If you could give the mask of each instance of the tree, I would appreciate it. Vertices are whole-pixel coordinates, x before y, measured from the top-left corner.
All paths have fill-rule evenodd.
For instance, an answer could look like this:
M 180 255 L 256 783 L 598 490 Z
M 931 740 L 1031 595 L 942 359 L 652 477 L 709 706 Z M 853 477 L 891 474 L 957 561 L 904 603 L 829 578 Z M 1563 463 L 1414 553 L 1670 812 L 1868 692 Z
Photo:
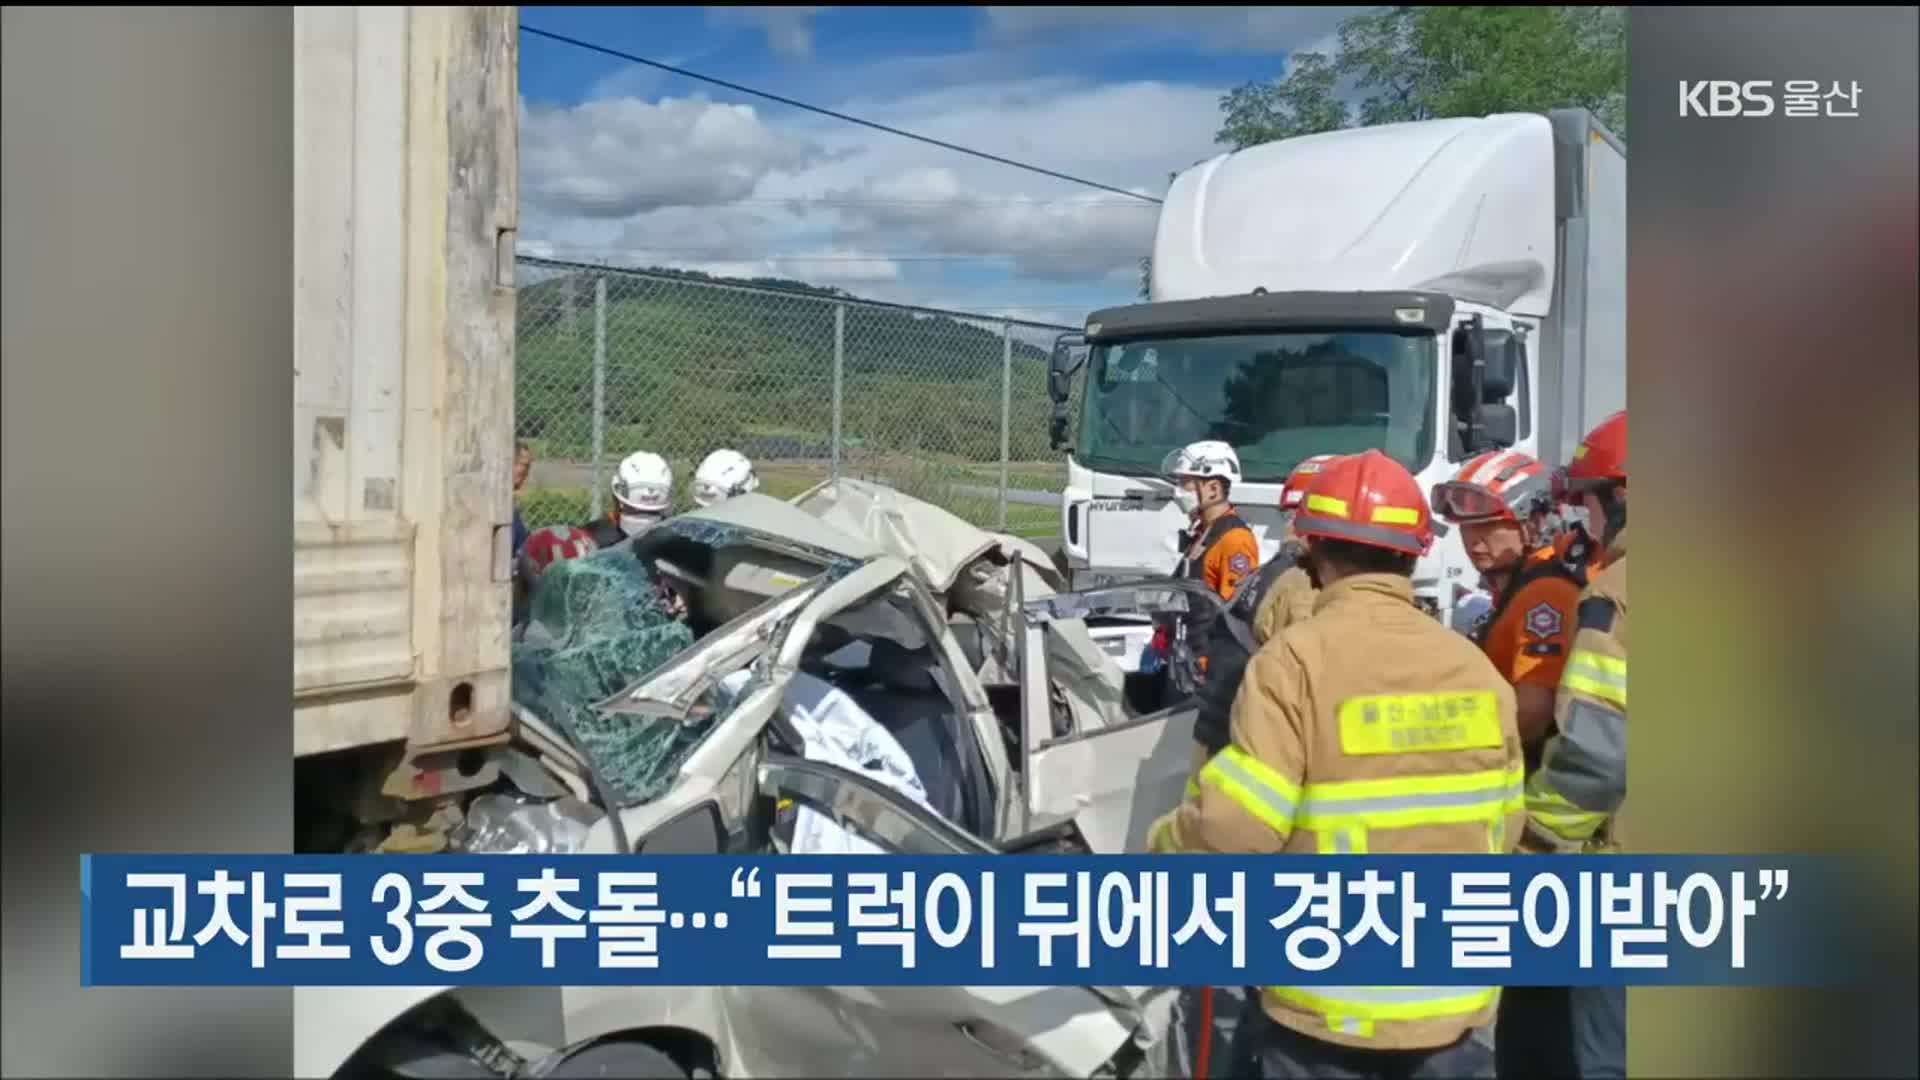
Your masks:
M 1343 79 L 1361 95 L 1357 120 L 1361 126 L 1445 117 L 1585 107 L 1619 136 L 1625 138 L 1625 9 L 1621 7 L 1393 7 L 1351 17 L 1341 25 L 1336 56 L 1309 53 L 1293 58 L 1286 76 L 1275 82 L 1244 84 L 1221 97 L 1223 121 L 1215 140 L 1237 150 L 1278 139 L 1347 127 L 1354 117 L 1339 93 Z
M 1286 138 L 1335 130 L 1349 126 L 1349 107 L 1335 95 L 1342 72 L 1336 61 L 1317 51 L 1289 57 L 1289 72 L 1277 83 L 1249 83 L 1233 89 L 1220 99 L 1225 119 L 1216 140 L 1238 149 Z

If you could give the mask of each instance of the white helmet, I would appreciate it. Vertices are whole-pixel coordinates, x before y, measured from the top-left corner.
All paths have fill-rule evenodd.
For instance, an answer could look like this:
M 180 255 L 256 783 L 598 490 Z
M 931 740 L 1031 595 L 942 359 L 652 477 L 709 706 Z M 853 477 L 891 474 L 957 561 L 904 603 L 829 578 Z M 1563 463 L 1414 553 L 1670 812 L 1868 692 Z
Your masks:
M 706 507 L 728 498 L 757 490 L 759 485 L 757 475 L 750 460 L 737 451 L 727 448 L 712 451 L 700 464 L 694 476 L 691 494 L 696 504 Z
M 1233 485 L 1239 483 L 1242 476 L 1241 467 L 1236 453 L 1227 442 L 1210 440 L 1192 443 L 1167 455 L 1162 464 L 1161 471 L 1163 476 L 1176 481 L 1187 477 L 1224 479 Z
M 663 516 L 671 510 L 673 477 L 671 468 L 664 458 L 652 452 L 640 451 L 629 455 L 619 463 L 611 483 L 613 495 L 620 510 L 625 514 Z

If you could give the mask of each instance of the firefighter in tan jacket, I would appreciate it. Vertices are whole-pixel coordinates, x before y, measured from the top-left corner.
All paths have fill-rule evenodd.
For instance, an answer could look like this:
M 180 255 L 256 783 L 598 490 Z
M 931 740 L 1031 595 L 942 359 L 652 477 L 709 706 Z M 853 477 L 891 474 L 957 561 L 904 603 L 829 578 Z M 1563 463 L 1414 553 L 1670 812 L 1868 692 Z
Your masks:
M 1229 718 L 1234 698 L 1252 654 L 1286 627 L 1311 615 L 1317 593 L 1305 565 L 1305 544 L 1290 528 L 1310 481 L 1335 455 L 1314 455 L 1297 464 L 1284 483 L 1278 504 L 1286 524 L 1277 556 L 1238 583 L 1225 610 L 1215 618 L 1203 640 L 1207 675 L 1199 681 L 1191 777 L 1196 778 L 1209 759 L 1229 743 Z M 1231 1075 L 1228 1049 L 1245 1003 L 1243 987 L 1191 988 L 1176 1002 L 1173 1050 L 1177 1077 L 1224 1078 Z
M 1313 479 L 1292 527 L 1309 545 L 1318 597 L 1312 617 L 1285 628 L 1250 663 L 1232 709 L 1230 744 L 1205 765 L 1182 806 L 1152 826 L 1147 845 L 1155 852 L 1270 854 L 1353 853 L 1508 853 L 1516 849 L 1524 823 L 1522 756 L 1513 691 L 1475 644 L 1423 613 L 1415 604 L 1410 580 L 1415 561 L 1433 541 L 1428 502 L 1408 470 L 1376 450 L 1333 461 Z M 1249 1069 L 1262 1076 L 1361 1075 L 1491 1075 L 1493 1054 L 1470 1034 L 1493 1019 L 1497 987 L 1266 987 L 1240 1024 L 1232 1053 L 1237 1075 Z
M 1253 630 L 1256 641 L 1263 644 L 1288 626 L 1311 615 L 1316 598 L 1315 588 L 1303 560 L 1298 560 L 1281 575 L 1262 598 L 1254 618 Z M 1281 492 L 1280 508 L 1288 518 L 1288 529 L 1282 541 L 1283 549 L 1294 544 L 1304 548 L 1304 543 L 1293 530 L 1291 520 L 1298 512 L 1306 490 L 1313 477 L 1338 455 L 1311 456 L 1296 466 L 1286 481 Z

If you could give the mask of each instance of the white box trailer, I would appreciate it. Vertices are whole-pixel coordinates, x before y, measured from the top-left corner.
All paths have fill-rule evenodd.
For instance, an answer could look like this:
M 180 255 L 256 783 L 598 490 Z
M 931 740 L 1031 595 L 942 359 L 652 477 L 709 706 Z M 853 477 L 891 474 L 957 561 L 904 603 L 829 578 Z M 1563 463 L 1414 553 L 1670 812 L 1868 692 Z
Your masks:
M 1556 283 L 1550 312 L 1541 330 L 1539 356 L 1541 413 L 1537 455 L 1550 466 L 1565 463 L 1583 435 L 1603 418 L 1626 407 L 1626 351 L 1627 182 L 1625 146 L 1585 110 L 1570 109 L 1549 113 L 1555 144 Z
M 509 723 L 508 693 L 515 299 L 512 278 L 517 205 L 517 8 L 299 7 L 295 17 L 295 292 L 293 725 L 296 758 L 409 744 L 414 752 L 484 745 L 503 739 Z M 395 796 L 431 794 L 440 771 L 406 770 Z

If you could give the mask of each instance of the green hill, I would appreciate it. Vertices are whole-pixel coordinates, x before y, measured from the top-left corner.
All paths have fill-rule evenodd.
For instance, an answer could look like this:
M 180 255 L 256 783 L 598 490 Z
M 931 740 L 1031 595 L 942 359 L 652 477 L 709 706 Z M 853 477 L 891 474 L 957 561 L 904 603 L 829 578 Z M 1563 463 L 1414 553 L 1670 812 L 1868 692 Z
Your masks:
M 725 444 L 763 460 L 826 460 L 831 450 L 835 300 L 845 300 L 842 430 L 847 461 L 997 463 L 1000 453 L 1002 340 L 999 324 L 862 304 L 846 293 L 790 281 L 725 279 L 684 271 L 619 272 L 522 259 L 518 315 L 517 426 L 520 437 L 540 441 L 543 456 L 580 459 L 591 454 L 595 276 L 607 280 L 605 448 L 610 459 L 643 447 L 676 459 L 693 459 Z M 1048 351 L 1014 338 L 1010 440 L 1014 460 L 1047 459 L 1045 381 Z

